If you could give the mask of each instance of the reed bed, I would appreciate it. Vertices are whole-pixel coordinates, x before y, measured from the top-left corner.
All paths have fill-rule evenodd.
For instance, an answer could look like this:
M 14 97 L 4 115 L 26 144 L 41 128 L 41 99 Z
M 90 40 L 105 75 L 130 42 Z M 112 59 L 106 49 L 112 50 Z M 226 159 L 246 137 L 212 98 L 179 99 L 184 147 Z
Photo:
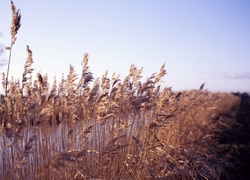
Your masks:
M 235 122 L 236 113 L 241 99 L 232 94 L 220 93 L 213 93 L 203 90 L 203 84 L 198 90 L 175 92 L 168 87 L 161 87 L 161 80 L 166 74 L 165 65 L 163 65 L 157 73 L 153 73 L 147 80 L 141 81 L 143 69 L 131 64 L 129 74 L 122 80 L 119 74 L 114 73 L 110 76 L 108 70 L 99 78 L 94 78 L 88 63 L 88 54 L 84 54 L 82 64 L 82 74 L 78 77 L 73 66 L 70 66 L 66 79 L 63 75 L 58 84 L 56 77 L 51 85 L 49 83 L 47 74 L 38 74 L 33 76 L 33 61 L 31 49 L 27 46 L 27 59 L 24 66 L 24 71 L 21 80 L 8 79 L 3 72 L 2 83 L 5 94 L 1 96 L 0 111 L 1 134 L 0 139 L 0 179 L 218 179 L 222 177 L 229 178 L 228 172 L 228 159 L 219 155 L 223 151 L 218 151 L 218 147 L 222 138 L 221 129 L 229 129 Z
M 8 179 L 63 179 L 188 179 L 199 178 L 216 179 L 223 173 L 224 162 L 216 156 L 215 148 L 217 143 L 215 133 L 218 127 L 220 113 L 232 113 L 231 108 L 238 104 L 239 100 L 235 95 L 220 93 L 212 93 L 201 89 L 190 91 L 174 92 L 168 87 L 160 88 L 160 80 L 166 73 L 163 65 L 158 73 L 152 74 L 145 82 L 141 82 L 141 76 L 142 70 L 131 64 L 129 74 L 122 81 L 115 72 L 110 79 L 107 72 L 100 78 L 94 79 L 88 65 L 88 55 L 84 53 L 82 74 L 79 79 L 71 65 L 66 80 L 63 76 L 57 87 L 56 78 L 50 89 L 47 75 L 42 75 L 38 73 L 36 79 L 32 79 L 32 51 L 27 47 L 28 58 L 25 64 L 22 81 L 12 79 L 8 86 L 8 96 L 2 96 L 1 105 L 1 139 L 0 143 L 1 151 L 1 176 Z M 2 84 L 4 88 L 6 83 L 3 78 Z

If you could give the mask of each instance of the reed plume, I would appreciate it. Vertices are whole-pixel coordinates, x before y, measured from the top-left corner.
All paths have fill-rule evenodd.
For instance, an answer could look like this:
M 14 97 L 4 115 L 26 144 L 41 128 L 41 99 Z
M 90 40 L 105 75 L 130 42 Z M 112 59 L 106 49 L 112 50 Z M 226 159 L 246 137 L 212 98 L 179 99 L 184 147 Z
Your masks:
M 11 1 L 12 18 L 11 31 L 10 30 L 11 38 L 11 42 L 10 47 L 5 48 L 8 49 L 10 51 L 9 55 L 8 64 L 6 80 L 5 91 L 5 96 L 7 96 L 8 92 L 7 93 L 8 81 L 9 71 L 11 58 L 12 50 L 13 46 L 16 41 L 17 37 L 16 36 L 21 26 L 21 13 L 19 9 L 17 11 L 16 8 L 12 0 Z

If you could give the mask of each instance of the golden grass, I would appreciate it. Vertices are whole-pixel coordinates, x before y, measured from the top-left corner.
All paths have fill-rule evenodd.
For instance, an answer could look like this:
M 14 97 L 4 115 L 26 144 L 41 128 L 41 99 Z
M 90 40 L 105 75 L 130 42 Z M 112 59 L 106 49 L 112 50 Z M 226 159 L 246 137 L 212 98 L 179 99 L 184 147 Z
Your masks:
M 214 132 L 217 128 L 219 122 L 215 117 L 221 113 L 230 113 L 232 107 L 236 106 L 239 101 L 235 96 L 223 93 L 211 93 L 207 91 L 198 90 L 178 92 L 173 92 L 170 88 L 166 87 L 161 90 L 159 82 L 165 73 L 164 66 L 160 69 L 159 73 L 153 75 L 144 82 L 140 81 L 141 70 L 131 65 L 130 74 L 122 81 L 115 73 L 110 80 L 107 72 L 100 78 L 94 80 L 88 66 L 88 55 L 84 54 L 83 71 L 79 81 L 72 65 L 70 67 L 67 79 L 62 78 L 57 87 L 56 78 L 50 90 L 47 75 L 38 74 L 34 81 L 31 75 L 32 71 L 32 51 L 27 47 L 28 56 L 23 75 L 22 85 L 17 81 L 11 80 L 8 89 L 8 97 L 3 97 L 1 104 L 1 112 L 2 136 L 1 144 L 2 166 L 5 170 L 2 175 L 7 178 L 52 179 L 59 177 L 63 179 L 87 179 L 91 178 L 108 179 L 159 179 L 202 178 L 217 179 L 223 171 L 223 163 L 216 156 L 215 150 L 216 142 Z M 90 84 L 93 79 L 94 83 Z
M 146 179 L 219 179 L 224 172 L 225 175 L 226 160 L 217 156 L 218 137 L 217 133 L 221 127 L 228 127 L 235 116 L 231 109 L 239 105 L 239 98 L 231 94 L 221 93 L 211 93 L 203 89 L 204 85 L 198 90 L 174 92 L 168 87 L 160 88 L 160 82 L 166 73 L 164 64 L 158 72 L 151 75 L 145 82 L 141 81 L 142 68 L 131 65 L 130 72 L 123 80 L 115 73 L 109 78 L 108 70 L 101 78 L 94 79 L 88 64 L 88 54 L 84 54 L 82 65 L 82 73 L 79 80 L 72 65 L 66 79 L 63 75 L 58 85 L 55 78 L 52 86 L 49 85 L 48 76 L 38 73 L 36 77 L 32 76 L 33 66 L 32 50 L 27 46 L 28 57 L 25 64 L 22 81 L 13 79 L 9 82 L 3 75 L 2 83 L 6 96 L 2 96 L 0 104 L 0 121 L 1 125 L 0 150 L 1 161 L 0 166 L 0 176 L 4 179 Z

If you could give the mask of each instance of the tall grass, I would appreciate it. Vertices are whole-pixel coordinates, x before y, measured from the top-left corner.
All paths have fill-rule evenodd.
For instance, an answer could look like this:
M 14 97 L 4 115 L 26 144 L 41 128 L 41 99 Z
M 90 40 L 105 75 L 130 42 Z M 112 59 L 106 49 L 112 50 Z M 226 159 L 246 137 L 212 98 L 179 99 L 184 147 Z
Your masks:
M 8 80 L 10 64 L 12 51 L 13 46 L 15 43 L 17 39 L 16 35 L 17 35 L 19 28 L 20 30 L 21 24 L 21 15 L 20 10 L 16 10 L 16 8 L 12 0 L 9 2 L 11 2 L 12 18 L 11 30 L 10 32 L 11 36 L 11 40 L 10 47 L 5 48 L 8 49 L 10 51 L 9 55 L 8 64 L 6 80 L 5 90 L 6 94 L 5 94 L 7 97 L 7 90 Z
M 129 74 L 122 80 L 114 73 L 110 79 L 107 72 L 100 78 L 94 79 L 88 67 L 88 54 L 84 55 L 82 75 L 78 80 L 74 69 L 71 65 L 66 80 L 63 76 L 57 87 L 56 79 L 50 90 L 47 75 L 38 74 L 34 81 L 31 75 L 32 71 L 32 51 L 27 47 L 28 57 L 25 65 L 22 82 L 11 80 L 8 88 L 9 96 L 3 98 L 1 102 L 1 114 L 2 134 L 0 143 L 2 162 L 2 171 L 1 176 L 8 179 L 55 179 L 59 177 L 63 179 L 87 179 L 91 178 L 108 179 L 159 179 L 200 178 L 217 179 L 223 171 L 224 162 L 217 158 L 215 151 L 216 143 L 214 132 L 218 129 L 215 121 L 216 115 L 220 113 L 229 113 L 232 107 L 237 104 L 238 98 L 229 94 L 208 92 L 199 90 L 178 92 L 174 92 L 168 87 L 160 89 L 160 79 L 165 75 L 164 64 L 159 72 L 154 74 L 144 82 L 140 80 L 141 70 L 132 65 Z M 95 82 L 90 85 L 91 80 Z
M 24 66 L 22 81 L 11 79 L 10 83 L 3 75 L 2 83 L 6 96 L 2 96 L 0 106 L 1 135 L 0 140 L 0 178 L 5 179 L 218 179 L 226 173 L 227 161 L 217 156 L 218 134 L 219 127 L 231 125 L 218 118 L 227 113 L 227 121 L 234 121 L 234 116 L 232 108 L 238 105 L 239 99 L 233 95 L 222 93 L 213 93 L 203 90 L 203 85 L 199 90 L 175 92 L 168 87 L 161 88 L 160 82 L 166 73 L 164 64 L 157 73 L 153 73 L 145 82 L 141 80 L 142 68 L 131 65 L 128 75 L 122 80 L 115 72 L 110 76 L 108 71 L 100 78 L 94 79 L 88 64 L 88 54 L 84 54 L 82 64 L 82 73 L 79 79 L 73 66 L 70 66 L 68 74 L 65 79 L 64 75 L 59 82 L 55 79 L 52 85 L 49 84 L 47 74 L 38 74 L 33 77 L 33 61 L 31 49 L 27 46 L 28 57 Z

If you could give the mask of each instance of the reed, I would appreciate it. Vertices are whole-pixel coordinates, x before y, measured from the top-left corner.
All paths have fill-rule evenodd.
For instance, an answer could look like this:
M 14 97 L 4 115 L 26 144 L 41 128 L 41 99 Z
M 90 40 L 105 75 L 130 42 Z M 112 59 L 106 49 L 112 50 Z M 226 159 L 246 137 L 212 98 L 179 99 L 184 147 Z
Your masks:
M 9 55 L 8 64 L 6 80 L 5 85 L 6 86 L 5 89 L 5 96 L 7 96 L 8 77 L 9 73 L 10 64 L 12 51 L 13 46 L 15 43 L 17 39 L 16 35 L 17 35 L 19 28 L 20 30 L 21 24 L 21 13 L 19 9 L 17 10 L 12 0 L 10 1 L 11 3 L 12 17 L 11 32 L 10 30 L 11 37 L 11 41 L 10 46 L 6 48 L 6 49 L 10 51 Z

